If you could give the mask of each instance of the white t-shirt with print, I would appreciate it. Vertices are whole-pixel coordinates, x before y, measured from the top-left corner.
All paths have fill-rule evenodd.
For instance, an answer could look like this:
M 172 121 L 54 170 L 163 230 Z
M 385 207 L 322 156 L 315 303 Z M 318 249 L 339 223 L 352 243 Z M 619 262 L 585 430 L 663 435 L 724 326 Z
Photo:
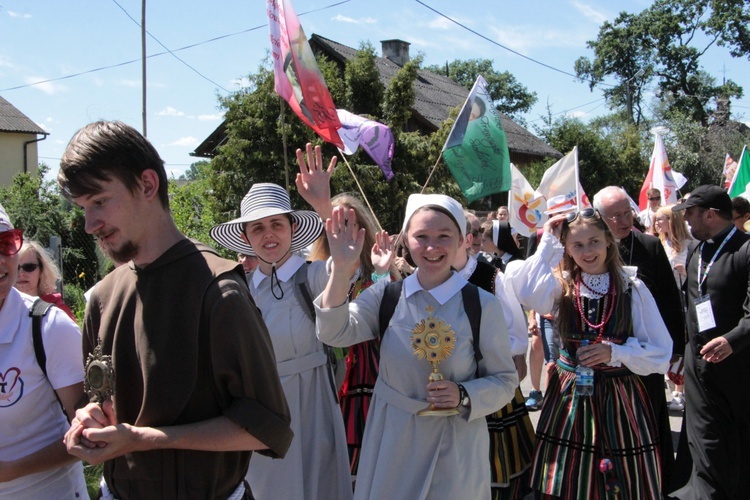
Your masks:
M 69 426 L 53 391 L 81 382 L 83 378 L 83 368 L 80 329 L 61 309 L 52 306 L 42 321 L 42 337 L 47 360 L 47 379 L 37 363 L 32 340 L 32 320 L 29 313 L 35 298 L 21 293 L 13 288 L 0 309 L 0 457 L 4 460 L 14 460 L 28 455 L 62 439 Z M 62 467 L 24 476 L 10 482 L 0 483 L 0 497 L 47 498 L 75 498 L 75 493 L 80 493 L 79 498 L 85 498 L 86 494 L 81 462 L 76 462 Z

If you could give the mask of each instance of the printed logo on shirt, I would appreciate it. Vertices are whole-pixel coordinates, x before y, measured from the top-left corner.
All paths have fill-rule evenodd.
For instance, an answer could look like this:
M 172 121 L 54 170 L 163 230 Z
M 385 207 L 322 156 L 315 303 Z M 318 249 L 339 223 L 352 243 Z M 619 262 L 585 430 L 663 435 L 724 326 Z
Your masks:
M 24 382 L 20 375 L 21 375 L 20 369 L 16 367 L 11 367 L 3 373 L 0 373 L 0 407 L 10 407 L 19 401 L 23 393 Z

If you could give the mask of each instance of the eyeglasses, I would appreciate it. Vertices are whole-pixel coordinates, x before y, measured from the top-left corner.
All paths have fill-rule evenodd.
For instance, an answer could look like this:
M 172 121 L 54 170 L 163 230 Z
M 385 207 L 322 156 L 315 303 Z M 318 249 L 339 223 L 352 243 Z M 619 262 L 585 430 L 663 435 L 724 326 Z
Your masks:
M 608 216 L 604 216 L 604 218 L 613 222 L 617 222 L 621 220 L 627 220 L 633 217 L 633 212 L 631 211 L 615 214 Z
M 7 256 L 15 255 L 21 249 L 23 242 L 23 233 L 22 229 L 14 229 L 0 233 L 0 254 Z
M 649 197 L 648 200 L 653 201 L 661 201 L 661 197 Z
M 28 263 L 24 264 L 20 264 L 18 267 L 18 271 L 23 271 L 27 273 L 31 273 L 41 267 L 40 264 L 32 263 Z
M 580 216 L 585 219 L 601 219 L 599 212 L 593 208 L 588 207 L 581 210 L 576 211 L 566 214 L 566 222 L 569 224 L 573 222 Z

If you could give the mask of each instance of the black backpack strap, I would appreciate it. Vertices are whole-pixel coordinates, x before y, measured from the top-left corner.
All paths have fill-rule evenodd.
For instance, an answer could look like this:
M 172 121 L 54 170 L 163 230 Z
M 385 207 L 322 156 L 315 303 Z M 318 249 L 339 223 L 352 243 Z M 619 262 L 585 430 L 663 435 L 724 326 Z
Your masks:
M 46 354 L 43 342 L 42 333 L 42 320 L 53 304 L 46 302 L 38 297 L 33 304 L 29 314 L 32 319 L 32 336 L 33 344 L 36 360 L 44 375 L 49 381 L 47 372 L 46 361 Z M 60 406 L 64 414 L 67 416 L 64 406 L 56 391 L 52 387 L 52 391 Z
M 294 273 L 294 292 L 297 297 L 299 302 L 303 305 L 303 309 L 308 316 L 314 323 L 316 318 L 313 302 L 313 298 L 308 286 L 308 277 L 307 273 L 308 267 L 308 263 L 306 262 Z
M 294 292 L 308 317 L 315 323 L 316 317 L 312 295 L 308 286 L 308 263 L 306 262 L 294 273 Z M 333 349 L 324 343 L 323 346 L 327 361 L 327 371 L 330 385 L 337 403 L 338 403 L 338 394 L 334 377 L 334 373 L 337 362 Z
M 386 285 L 379 310 L 379 336 L 382 340 L 383 335 L 388 327 L 391 319 L 394 313 L 400 297 L 403 286 L 403 280 L 398 280 L 400 281 L 391 282 Z
M 480 339 L 480 327 L 481 323 L 482 309 L 479 297 L 479 288 L 471 283 L 467 283 L 461 290 L 464 308 L 470 323 L 472 333 L 473 347 L 475 360 L 477 364 L 483 359 L 479 343 Z
M 32 319 L 32 335 L 34 350 L 37 362 L 45 376 L 47 378 L 46 359 L 46 353 L 43 344 L 41 322 L 42 324 L 42 319 L 47 313 L 53 304 L 46 302 L 39 298 L 37 298 L 33 304 L 29 314 Z

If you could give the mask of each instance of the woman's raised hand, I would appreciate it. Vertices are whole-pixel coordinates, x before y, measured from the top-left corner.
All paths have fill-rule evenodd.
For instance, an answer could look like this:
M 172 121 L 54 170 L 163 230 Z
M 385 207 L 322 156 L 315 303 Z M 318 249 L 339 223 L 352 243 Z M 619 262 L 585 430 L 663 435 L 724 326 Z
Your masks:
M 552 234 L 559 239 L 561 234 L 563 222 L 566 220 L 566 216 L 563 214 L 559 214 L 561 215 L 556 215 L 548 219 L 548 220 L 544 225 L 544 232 Z
M 376 274 L 382 275 L 387 273 L 395 256 L 395 252 L 390 240 L 389 235 L 387 231 L 382 231 L 377 233 L 376 234 L 376 241 L 371 250 L 371 260 Z
M 300 172 L 296 176 L 295 183 L 301 196 L 307 201 L 324 220 L 331 216 L 331 202 L 330 179 L 335 169 L 337 157 L 332 157 L 327 169 L 325 167 L 320 146 L 313 147 L 311 143 L 307 143 L 304 153 L 301 148 L 295 151 Z
M 361 227 L 357 232 L 348 222 L 349 219 L 354 220 L 355 216 L 354 211 L 345 207 L 339 206 L 333 209 L 331 217 L 326 220 L 325 228 L 332 260 L 335 268 L 346 270 L 350 275 L 354 273 L 359 264 L 364 241 L 365 229 Z

